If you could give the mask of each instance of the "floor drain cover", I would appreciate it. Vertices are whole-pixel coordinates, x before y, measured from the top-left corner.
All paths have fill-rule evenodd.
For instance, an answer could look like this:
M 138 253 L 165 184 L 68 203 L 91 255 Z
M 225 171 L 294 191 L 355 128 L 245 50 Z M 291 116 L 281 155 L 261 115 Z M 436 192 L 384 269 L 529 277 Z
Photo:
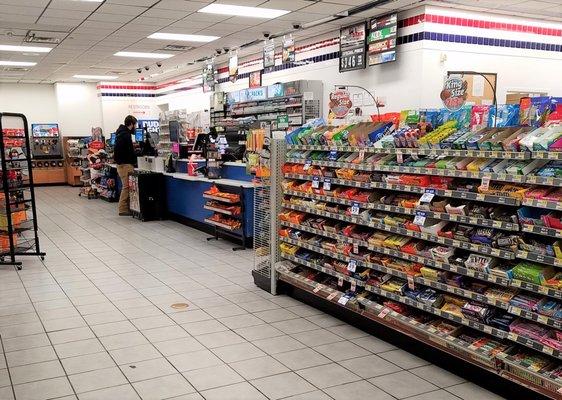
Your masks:
M 184 309 L 188 307 L 188 304 L 186 303 L 176 303 L 171 305 L 171 307 L 175 309 Z

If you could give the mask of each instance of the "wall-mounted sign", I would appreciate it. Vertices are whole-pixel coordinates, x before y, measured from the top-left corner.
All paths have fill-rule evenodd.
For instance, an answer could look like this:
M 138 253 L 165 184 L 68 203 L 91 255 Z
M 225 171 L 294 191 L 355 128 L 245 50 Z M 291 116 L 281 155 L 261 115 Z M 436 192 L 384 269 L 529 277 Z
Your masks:
M 267 88 L 265 87 L 259 87 L 257 88 L 251 88 L 247 90 L 247 101 L 251 101 L 264 100 L 267 98 Z
M 366 40 L 367 27 L 365 22 L 340 29 L 340 53 L 339 72 L 351 71 L 365 68 L 366 52 L 365 48 Z
M 285 92 L 283 83 L 278 83 L 268 86 L 268 98 L 270 98 L 281 97 L 285 95 Z
M 295 49 L 294 40 L 291 35 L 290 37 L 286 38 L 284 36 L 283 41 L 282 62 L 282 63 L 293 62 L 295 61 Z
M 269 68 L 271 68 L 275 66 L 275 44 L 274 40 L 268 40 L 264 42 L 263 55 L 263 65 L 264 69 Z
M 468 83 L 463 79 L 456 77 L 450 77 L 445 81 L 443 89 L 440 94 L 440 97 L 445 107 L 446 108 L 451 111 L 456 111 L 460 110 L 465 103 L 468 95 L 467 91 Z
M 208 63 L 210 64 L 206 64 L 202 71 L 202 76 L 203 92 L 207 93 L 208 92 L 214 91 L 215 80 L 214 71 L 214 67 L 212 63 Z
M 335 118 L 343 118 L 347 116 L 349 112 L 353 105 L 351 100 L 349 91 L 345 89 L 336 89 L 330 93 L 329 109 L 333 113 Z
M 229 59 L 229 78 L 230 82 L 236 82 L 238 77 L 238 56 L 235 52 Z
M 285 129 L 289 128 L 289 119 L 288 115 L 278 115 L 276 119 L 277 125 L 277 129 Z
M 370 66 L 384 63 L 394 61 L 396 60 L 396 47 L 397 25 L 397 14 L 392 14 L 390 15 L 374 18 L 370 21 L 370 30 L 368 38 L 368 44 L 369 64 Z
M 249 73 L 249 87 L 251 88 L 260 87 L 262 83 L 262 70 L 257 70 L 259 71 L 254 71 Z
M 32 124 L 32 137 L 59 137 L 59 127 L 57 123 L 48 123 L 46 124 Z

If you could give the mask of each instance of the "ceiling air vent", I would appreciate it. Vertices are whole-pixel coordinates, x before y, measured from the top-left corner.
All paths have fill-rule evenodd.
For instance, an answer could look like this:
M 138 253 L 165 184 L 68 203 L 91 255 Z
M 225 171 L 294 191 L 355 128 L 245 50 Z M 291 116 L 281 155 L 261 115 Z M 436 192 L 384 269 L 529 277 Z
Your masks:
M 29 43 L 34 43 L 53 44 L 57 44 L 60 42 L 60 38 L 43 36 L 36 36 L 35 33 L 28 32 L 24 40 Z
M 163 48 L 160 50 L 172 51 L 181 52 L 188 51 L 193 49 L 195 48 L 191 46 L 177 45 L 168 45 Z
M 28 68 L 18 67 L 7 67 L 0 70 L 3 72 L 26 72 L 30 70 Z

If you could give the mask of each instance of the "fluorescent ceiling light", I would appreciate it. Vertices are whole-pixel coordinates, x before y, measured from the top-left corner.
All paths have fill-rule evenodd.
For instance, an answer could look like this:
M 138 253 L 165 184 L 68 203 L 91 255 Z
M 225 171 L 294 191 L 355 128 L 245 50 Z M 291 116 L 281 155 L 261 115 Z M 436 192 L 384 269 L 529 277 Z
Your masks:
M 113 80 L 118 78 L 117 76 L 109 75 L 74 75 L 73 77 L 78 79 L 93 80 Z
M 290 12 L 286 10 L 273 9 L 253 7 L 212 3 L 197 12 L 206 13 L 227 15 L 247 17 L 270 19 L 284 15 Z
M 46 53 L 50 52 L 53 48 L 48 47 L 22 46 L 10 45 L 0 45 L 0 51 L 26 52 Z
M 171 33 L 157 32 L 147 37 L 150 39 L 156 39 L 178 41 L 197 42 L 201 42 L 205 43 L 213 41 L 218 39 L 221 37 L 215 36 L 198 35 L 186 34 L 179 34 Z
M 116 56 L 124 57 L 141 58 L 162 59 L 166 59 L 175 56 L 171 54 L 157 53 L 133 52 L 121 51 L 114 54 Z
M 38 63 L 34 62 L 29 62 L 11 61 L 1 61 L 0 59 L 0 66 L 34 66 Z

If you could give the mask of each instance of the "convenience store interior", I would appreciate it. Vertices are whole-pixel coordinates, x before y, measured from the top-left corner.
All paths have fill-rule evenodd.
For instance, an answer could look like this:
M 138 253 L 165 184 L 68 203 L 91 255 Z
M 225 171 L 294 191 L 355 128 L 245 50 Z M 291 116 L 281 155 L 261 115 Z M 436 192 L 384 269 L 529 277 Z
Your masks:
M 332 400 L 361 398 L 377 400 L 562 399 L 562 79 L 562 0 L 0 0 L 0 345 L 0 400 L 159 400 Z M 119 142 L 126 135 L 135 163 L 124 174 Z M 122 137 L 117 131 L 132 115 L 135 125 Z

